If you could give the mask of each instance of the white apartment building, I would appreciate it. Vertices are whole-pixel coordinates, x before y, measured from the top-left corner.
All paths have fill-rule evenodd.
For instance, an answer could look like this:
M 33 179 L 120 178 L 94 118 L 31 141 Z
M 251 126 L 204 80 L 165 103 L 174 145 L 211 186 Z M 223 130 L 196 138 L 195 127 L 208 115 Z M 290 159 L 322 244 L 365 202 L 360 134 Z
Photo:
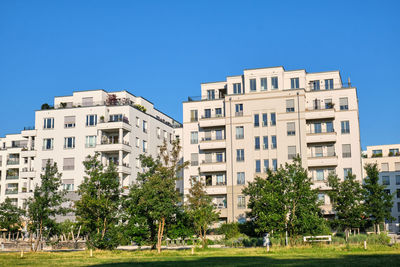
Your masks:
M 35 128 L 17 135 L 8 135 L 0 140 L 3 144 L 0 154 L 3 160 L 1 167 L 2 176 L 0 194 L 0 202 L 9 195 L 20 206 L 39 181 L 48 160 L 57 163 L 59 170 L 62 174 L 62 183 L 64 188 L 71 192 L 75 192 L 85 176 L 84 167 L 82 163 L 88 155 L 93 155 L 98 152 L 104 165 L 112 161 L 116 164 L 121 184 L 126 189 L 136 178 L 138 173 L 141 169 L 139 158 L 139 154 L 158 155 L 158 147 L 163 144 L 164 140 L 169 144 L 174 136 L 174 129 L 182 126 L 178 122 L 156 109 L 153 104 L 144 98 L 135 96 L 127 91 L 109 92 L 102 90 L 92 90 L 75 92 L 70 96 L 54 97 L 54 108 L 39 110 L 35 112 Z M 68 196 L 74 199 L 74 194 Z
M 339 71 L 308 73 L 303 69 L 287 71 L 282 67 L 246 69 L 242 75 L 228 76 L 225 81 L 201 84 L 201 97 L 190 97 L 183 104 L 183 133 L 184 159 L 192 161 L 184 173 L 184 192 L 186 196 L 190 185 L 189 179 L 194 176 L 204 179 L 208 194 L 212 196 L 214 204 L 221 212 L 221 221 L 245 221 L 246 199 L 242 193 L 242 189 L 257 176 L 263 177 L 268 168 L 275 169 L 280 165 L 291 160 L 297 153 L 301 156 L 304 167 L 308 169 L 309 175 L 313 178 L 315 187 L 320 189 L 320 198 L 325 204 L 321 207 L 327 216 L 332 215 L 331 205 L 327 193 L 326 178 L 330 172 L 335 172 L 342 179 L 351 171 L 358 179 L 362 179 L 358 103 L 356 88 L 350 85 L 344 86 Z
M 392 145 L 387 145 L 367 146 L 367 151 L 363 155 L 363 165 L 370 163 L 376 163 L 380 171 L 379 175 L 380 183 L 386 186 L 386 193 L 394 195 L 393 202 L 394 204 L 391 210 L 391 215 L 395 218 L 394 225 L 399 224 L 400 222 L 400 144 L 394 144 Z M 363 169 L 363 177 L 366 178 L 366 173 Z

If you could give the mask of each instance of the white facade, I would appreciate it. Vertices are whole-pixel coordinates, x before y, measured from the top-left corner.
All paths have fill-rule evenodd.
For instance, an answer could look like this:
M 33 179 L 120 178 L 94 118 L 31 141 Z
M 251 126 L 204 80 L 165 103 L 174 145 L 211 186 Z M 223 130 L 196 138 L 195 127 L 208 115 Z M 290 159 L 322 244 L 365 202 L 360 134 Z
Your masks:
M 320 198 L 325 200 L 325 204 L 322 208 L 327 215 L 332 214 L 329 198 L 323 192 L 330 189 L 325 184 L 329 172 L 335 171 L 342 180 L 346 172 L 351 171 L 358 179 L 362 179 L 360 140 L 358 113 L 358 104 L 356 88 L 349 86 L 343 86 L 340 73 L 336 71 L 317 73 L 308 73 L 304 70 L 285 71 L 283 67 L 264 68 L 244 70 L 243 75 L 226 77 L 226 81 L 201 84 L 201 95 L 199 99 L 189 98 L 183 105 L 183 131 L 184 159 L 193 162 L 184 172 L 184 191 L 186 195 L 190 185 L 189 180 L 191 176 L 200 176 L 206 181 L 207 191 L 213 198 L 214 204 L 221 210 L 221 221 L 236 221 L 245 219 L 246 201 L 242 193 L 243 187 L 257 176 L 264 176 L 267 168 L 274 168 L 291 160 L 294 155 L 299 154 L 314 180 L 315 187 L 321 188 Z
M 5 188 L 14 187 L 16 182 L 20 186 L 12 196 L 18 200 L 18 206 L 22 205 L 22 199 L 26 198 L 40 180 L 40 175 L 43 171 L 47 161 L 56 162 L 61 173 L 63 186 L 69 191 L 76 191 L 85 176 L 83 162 L 88 155 L 100 154 L 102 162 L 106 165 L 111 161 L 116 164 L 122 186 L 126 188 L 134 181 L 140 169 L 139 154 L 158 155 L 158 147 L 163 144 L 164 140 L 169 144 L 174 136 L 174 129 L 181 126 L 178 122 L 154 108 L 152 103 L 143 98 L 135 96 L 126 91 L 114 92 L 107 92 L 103 90 L 86 91 L 74 92 L 72 96 L 56 97 L 54 101 L 54 109 L 43 109 L 35 112 L 35 130 L 24 131 L 19 135 L 13 135 L 7 136 L 1 140 L 5 149 L 0 152 L 3 158 L 2 173 L 5 178 L 6 171 L 12 167 L 18 167 L 20 171 L 12 186 L 8 180 L 1 179 L 0 202 L 6 197 Z M 13 154 L 19 153 L 19 163 L 11 166 L 5 164 L 5 160 Z M 10 148 L 13 139 L 23 140 L 22 145 L 27 148 Z M 22 164 L 21 161 L 27 157 L 27 164 Z M 22 193 L 22 188 L 27 188 L 27 193 Z M 29 172 L 23 173 L 24 168 L 29 168 Z M 24 178 L 28 181 L 26 187 Z
M 400 144 L 395 144 L 391 145 L 387 145 L 367 146 L 367 150 L 363 156 L 363 167 L 367 164 L 376 163 L 380 171 L 379 175 L 380 183 L 386 186 L 386 190 L 388 194 L 392 194 L 394 196 L 393 201 L 393 206 L 391 210 L 391 213 L 395 220 L 393 223 L 400 223 Z M 363 169 L 363 177 L 366 178 L 366 173 Z

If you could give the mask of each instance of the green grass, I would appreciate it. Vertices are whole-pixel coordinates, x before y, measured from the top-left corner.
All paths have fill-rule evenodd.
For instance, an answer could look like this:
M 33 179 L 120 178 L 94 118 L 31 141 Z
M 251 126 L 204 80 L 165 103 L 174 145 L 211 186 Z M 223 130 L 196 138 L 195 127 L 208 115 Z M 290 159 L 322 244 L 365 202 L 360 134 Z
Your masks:
M 0 266 L 86 266 L 90 265 L 99 266 L 126 266 L 134 264 L 148 266 L 157 266 L 161 265 L 170 266 L 249 266 L 281 265 L 294 266 L 394 266 L 400 266 L 400 247 L 370 246 L 367 251 L 363 250 L 362 246 L 322 246 L 308 246 L 292 248 L 272 248 L 268 254 L 264 248 L 241 248 L 196 250 L 193 256 L 190 250 L 180 251 L 164 251 L 160 254 L 154 251 L 93 251 L 93 257 L 89 258 L 89 251 L 69 252 L 50 252 L 24 253 L 24 258 L 20 259 L 20 253 L 0 253 Z

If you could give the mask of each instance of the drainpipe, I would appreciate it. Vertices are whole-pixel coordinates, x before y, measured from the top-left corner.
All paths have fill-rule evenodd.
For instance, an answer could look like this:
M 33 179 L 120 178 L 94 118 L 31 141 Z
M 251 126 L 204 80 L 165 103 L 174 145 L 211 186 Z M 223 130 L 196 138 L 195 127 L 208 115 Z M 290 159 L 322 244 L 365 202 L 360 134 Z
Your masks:
M 299 137 L 299 144 L 300 156 L 302 159 L 302 150 L 301 135 L 300 118 L 300 113 L 299 96 L 299 92 L 297 92 L 297 102 L 298 106 L 297 110 L 298 116 L 298 121 Z
M 232 101 L 231 103 L 232 98 L 230 97 L 229 97 L 230 115 L 230 132 L 231 138 L 230 142 L 231 152 L 231 181 L 232 191 L 231 189 L 232 197 L 232 222 L 234 222 L 234 189 L 233 184 L 234 186 L 233 163 L 233 138 L 232 119 Z

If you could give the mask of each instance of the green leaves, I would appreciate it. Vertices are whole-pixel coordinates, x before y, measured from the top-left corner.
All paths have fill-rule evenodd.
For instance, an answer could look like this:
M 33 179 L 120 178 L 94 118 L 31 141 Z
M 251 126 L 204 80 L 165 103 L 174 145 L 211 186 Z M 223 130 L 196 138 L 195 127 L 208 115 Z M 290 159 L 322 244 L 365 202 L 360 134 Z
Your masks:
M 7 197 L 4 202 L 3 201 L 0 205 L 0 229 L 5 229 L 10 232 L 13 232 L 17 231 L 22 228 L 22 216 L 25 215 L 25 211 L 12 204 L 12 203 L 11 199 Z

